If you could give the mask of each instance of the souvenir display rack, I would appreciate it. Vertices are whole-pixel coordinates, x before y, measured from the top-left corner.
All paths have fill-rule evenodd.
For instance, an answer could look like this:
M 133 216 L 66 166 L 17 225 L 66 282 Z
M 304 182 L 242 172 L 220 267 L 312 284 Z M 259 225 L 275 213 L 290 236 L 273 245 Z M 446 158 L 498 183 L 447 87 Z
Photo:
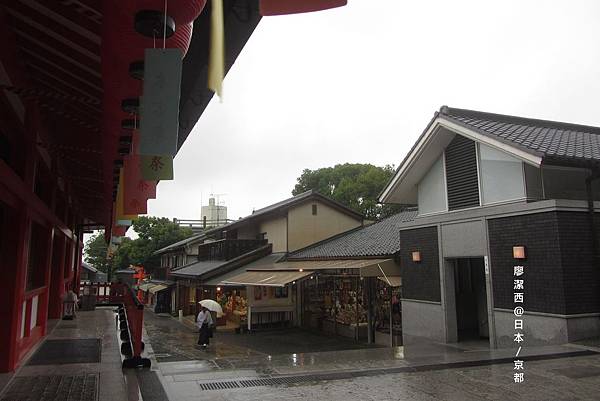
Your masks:
M 395 339 L 393 345 L 401 345 L 398 342 L 402 335 L 402 320 L 400 298 L 401 300 L 401 287 L 391 287 L 381 280 L 377 280 L 375 288 L 375 304 L 374 317 L 375 331 L 390 336 L 390 321 L 392 329 L 390 338 Z
M 363 291 L 362 281 L 358 275 L 342 274 L 320 275 L 313 279 L 305 281 L 303 294 L 304 316 L 304 325 L 316 329 L 358 339 L 366 336 L 367 324 L 367 313 Z

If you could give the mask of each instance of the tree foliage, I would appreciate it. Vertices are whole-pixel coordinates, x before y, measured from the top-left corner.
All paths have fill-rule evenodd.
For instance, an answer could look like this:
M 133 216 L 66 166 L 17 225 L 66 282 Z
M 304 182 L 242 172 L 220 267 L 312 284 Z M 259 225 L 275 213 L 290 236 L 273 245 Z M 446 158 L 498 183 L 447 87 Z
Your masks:
M 153 271 L 153 269 L 160 266 L 160 257 L 152 254 L 157 250 L 184 239 L 190 237 L 193 233 L 190 228 L 182 227 L 166 218 L 161 218 L 150 216 L 141 216 L 134 221 L 132 226 L 139 238 L 134 239 L 124 238 L 113 258 L 113 264 L 116 269 L 120 269 L 127 268 L 130 264 L 141 265 L 148 271 Z
M 297 183 L 291 194 L 297 195 L 311 189 L 339 202 L 364 215 L 367 219 L 376 220 L 389 216 L 402 210 L 399 205 L 382 205 L 378 203 L 377 197 L 395 173 L 394 167 L 390 165 L 380 167 L 369 164 L 354 164 L 347 163 L 314 170 L 305 169 L 297 180 Z
M 102 272 L 107 273 L 111 262 L 107 258 L 107 244 L 104 237 L 104 231 L 99 231 L 87 240 L 85 244 L 85 251 L 84 258 L 85 262 Z
M 85 261 L 101 271 L 105 272 L 128 268 L 131 264 L 144 266 L 145 270 L 151 272 L 155 268 L 160 266 L 160 257 L 152 254 L 157 250 L 187 238 L 193 234 L 191 229 L 181 227 L 168 219 L 149 216 L 141 216 L 131 225 L 139 237 L 135 239 L 125 237 L 114 254 L 112 260 L 107 260 L 107 245 L 104 239 L 104 231 L 97 233 L 86 242 L 85 249 Z

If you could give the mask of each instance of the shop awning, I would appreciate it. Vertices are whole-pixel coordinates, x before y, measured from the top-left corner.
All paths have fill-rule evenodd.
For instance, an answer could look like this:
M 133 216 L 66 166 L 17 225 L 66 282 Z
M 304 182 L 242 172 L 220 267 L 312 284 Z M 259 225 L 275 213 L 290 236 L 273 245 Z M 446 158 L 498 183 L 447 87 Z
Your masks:
M 395 263 L 393 259 L 348 259 L 344 260 L 305 261 L 289 261 L 276 263 L 264 269 L 283 271 L 292 270 L 299 271 L 300 269 L 314 271 L 336 269 L 345 269 L 358 270 L 361 277 L 398 276 L 400 275 L 400 269 L 399 265 Z M 257 266 L 254 270 L 264 270 Z
M 270 255 L 232 271 L 217 275 L 206 281 L 204 284 L 213 286 L 232 285 L 246 285 L 239 283 L 239 277 L 249 272 L 288 273 L 302 273 L 299 279 L 308 275 L 303 272 L 312 272 L 316 273 L 325 270 L 334 270 L 338 269 L 347 270 L 353 270 L 352 273 L 364 277 L 400 276 L 400 269 L 399 265 L 395 263 L 393 259 L 375 258 L 371 259 L 342 259 L 318 261 L 308 261 L 304 260 L 292 261 L 279 261 L 282 255 Z
M 147 291 L 152 287 L 157 285 L 156 284 L 150 283 L 145 283 L 138 286 L 138 290 Z
M 392 287 L 400 287 L 402 284 L 402 280 L 400 276 L 381 276 L 377 279 L 381 280 L 387 284 Z
M 150 293 L 154 294 L 158 292 L 167 288 L 169 287 L 167 285 L 159 284 L 160 285 L 156 285 L 150 288 L 149 291 Z
M 242 285 L 259 286 L 269 286 L 282 287 L 289 283 L 310 275 L 313 272 L 301 271 L 303 272 L 295 271 L 248 271 L 222 281 L 222 285 L 234 285 L 238 286 Z

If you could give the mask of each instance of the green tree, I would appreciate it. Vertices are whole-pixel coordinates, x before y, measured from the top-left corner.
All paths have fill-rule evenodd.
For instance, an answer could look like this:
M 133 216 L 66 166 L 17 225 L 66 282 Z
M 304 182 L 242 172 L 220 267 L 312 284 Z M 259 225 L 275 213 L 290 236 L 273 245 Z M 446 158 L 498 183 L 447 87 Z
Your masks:
M 402 210 L 402 206 L 394 205 L 380 205 L 376 198 L 395 173 L 394 167 L 390 165 L 380 167 L 369 164 L 354 164 L 346 163 L 314 170 L 305 169 L 297 180 L 297 183 L 292 192 L 294 196 L 311 189 L 339 202 L 364 215 L 367 219 L 378 220 L 398 212 Z
M 104 237 L 104 231 L 99 231 L 86 241 L 85 246 L 84 258 L 85 262 L 102 272 L 107 273 L 110 266 L 110 262 L 107 258 L 107 244 Z
M 145 270 L 151 272 L 156 268 L 160 266 L 160 257 L 152 254 L 157 250 L 184 239 L 190 237 L 193 233 L 190 228 L 184 228 L 166 218 L 161 218 L 150 216 L 141 216 L 133 222 L 132 227 L 138 235 L 138 238 L 132 240 L 128 238 L 124 238 L 113 258 L 113 264 L 116 270 L 126 268 L 131 264 L 144 266 Z

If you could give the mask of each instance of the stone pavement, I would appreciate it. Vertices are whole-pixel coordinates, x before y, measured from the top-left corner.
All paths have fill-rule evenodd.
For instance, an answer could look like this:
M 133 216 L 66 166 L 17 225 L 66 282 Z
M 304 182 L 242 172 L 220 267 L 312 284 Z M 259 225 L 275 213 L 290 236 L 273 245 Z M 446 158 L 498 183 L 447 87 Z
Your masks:
M 174 399 L 185 401 L 197 400 L 216 401 L 263 401 L 280 400 L 293 401 L 308 400 L 353 401 L 375 400 L 379 401 L 396 400 L 427 401 L 441 400 L 454 401 L 508 400 L 549 401 L 600 400 L 600 357 L 596 356 L 578 357 L 530 362 L 526 364 L 525 381 L 517 385 L 512 380 L 513 369 L 512 364 L 508 364 L 428 371 L 387 374 L 342 380 L 325 381 L 283 386 L 269 386 L 212 391 L 202 390 L 196 382 L 182 382 L 172 390 Z M 586 371 L 591 371 L 592 375 L 586 375 Z
M 145 310 L 144 325 L 154 349 L 154 355 L 158 362 L 166 362 L 211 359 L 221 361 L 227 367 L 231 367 L 227 361 L 243 360 L 248 358 L 261 357 L 284 354 L 374 348 L 374 346 L 358 343 L 350 339 L 298 330 L 297 329 L 268 331 L 251 334 L 236 334 L 233 330 L 222 331 L 218 328 L 207 352 L 196 347 L 198 329 L 191 320 L 186 318 L 181 322 L 167 314 L 155 314 L 149 310 Z
M 37 399 L 76 400 L 88 399 L 95 401 L 140 400 L 140 395 L 136 373 L 122 370 L 113 308 L 104 307 L 91 311 L 78 311 L 76 319 L 69 321 L 54 321 L 50 333 L 44 341 L 63 339 L 75 340 L 84 339 L 100 339 L 101 345 L 100 362 L 72 363 L 65 364 L 60 361 L 60 355 L 54 355 L 54 363 L 32 365 L 29 358 L 12 376 L 5 387 L 0 389 L 0 400 L 27 399 L 32 401 Z M 38 356 L 37 352 L 44 343 L 42 342 L 30 356 Z
M 288 352 L 297 349 L 305 351 L 312 341 L 319 339 L 312 334 L 303 332 L 258 333 L 251 335 L 238 335 L 231 333 L 217 333 L 215 342 L 207 352 L 194 347 L 196 333 L 194 328 L 169 317 L 152 316 L 150 311 L 145 319 L 148 332 L 154 332 L 154 339 L 158 340 L 161 332 L 167 332 L 168 339 L 157 344 L 162 353 L 155 354 L 162 381 L 171 400 L 249 400 L 304 399 L 342 400 L 387 399 L 431 400 L 519 399 L 520 393 L 527 394 L 527 399 L 600 399 L 595 395 L 600 389 L 600 357 L 580 346 L 526 347 L 521 354 L 526 357 L 527 375 L 525 384 L 517 385 L 512 382 L 514 350 L 490 350 L 478 343 L 466 344 L 431 344 L 408 347 L 384 348 L 366 348 L 360 345 L 353 347 L 334 338 L 331 351 L 323 351 L 327 347 L 320 345 L 321 352 Z M 306 335 L 310 340 L 296 340 Z M 557 357 L 561 359 L 536 360 Z

